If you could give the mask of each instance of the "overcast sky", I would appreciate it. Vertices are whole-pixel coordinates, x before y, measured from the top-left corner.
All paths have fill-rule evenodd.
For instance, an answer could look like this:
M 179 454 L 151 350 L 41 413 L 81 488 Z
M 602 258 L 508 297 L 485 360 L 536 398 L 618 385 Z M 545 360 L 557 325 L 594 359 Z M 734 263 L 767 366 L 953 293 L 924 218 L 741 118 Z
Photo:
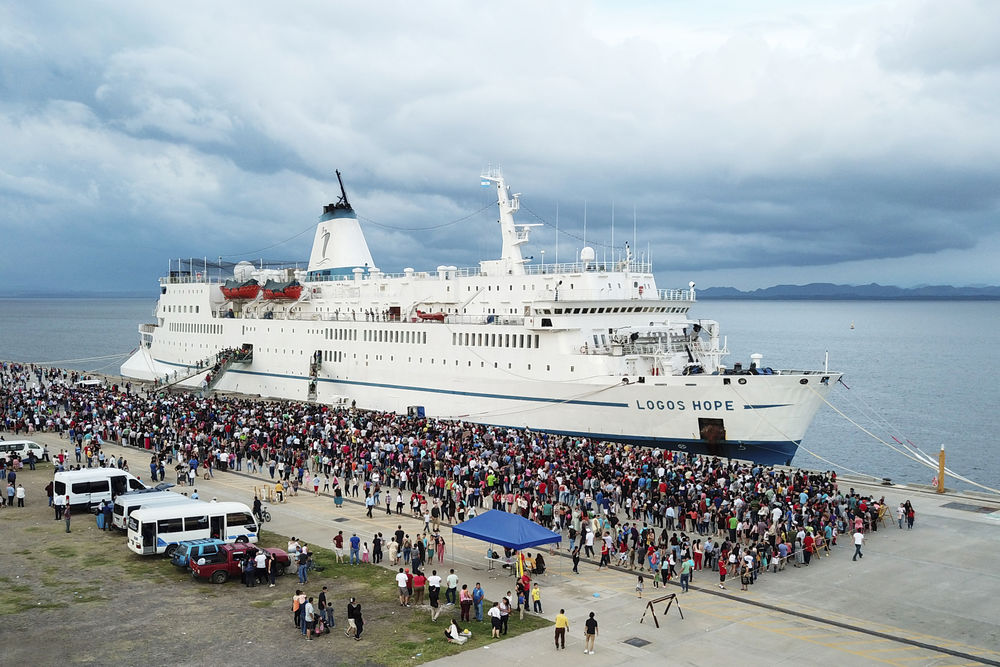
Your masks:
M 582 245 L 584 207 L 589 245 L 610 256 L 613 205 L 616 247 L 632 238 L 634 210 L 638 250 L 651 252 L 661 287 L 729 285 L 747 289 L 782 283 L 998 284 L 1000 162 L 1000 1 L 910 1 L 548 2 L 43 2 L 0 3 L 0 294 L 29 289 L 153 290 L 170 257 L 306 259 L 320 208 L 338 193 L 333 169 L 341 169 L 376 262 L 384 271 L 470 265 L 500 253 L 495 209 L 489 208 L 458 224 L 412 232 L 465 217 L 491 202 L 477 177 L 484 166 L 500 164 L 514 191 L 523 192 L 521 222 L 548 222 L 534 233 L 528 255 L 570 261 Z

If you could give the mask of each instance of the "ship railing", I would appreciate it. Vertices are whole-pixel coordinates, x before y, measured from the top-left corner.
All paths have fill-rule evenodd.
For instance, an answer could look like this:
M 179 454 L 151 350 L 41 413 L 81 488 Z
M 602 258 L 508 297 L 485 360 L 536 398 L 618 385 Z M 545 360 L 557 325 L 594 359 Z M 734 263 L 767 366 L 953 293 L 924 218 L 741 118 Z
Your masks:
M 606 307 L 619 307 L 623 301 L 627 301 L 631 305 L 664 301 L 676 302 L 693 301 L 691 292 L 687 290 L 646 290 L 640 291 L 635 288 L 620 288 L 616 287 L 596 289 L 568 289 L 565 285 L 557 289 L 549 290 L 537 290 L 530 294 L 532 299 L 556 302 L 555 306 L 560 306 L 565 302 L 571 304 L 575 307 L 584 302 L 592 302 L 607 301 Z
M 524 268 L 526 274 L 567 274 L 619 272 L 646 273 L 652 273 L 652 263 L 635 261 L 605 262 L 596 261 L 594 262 L 551 263 L 535 264 L 526 264 Z
M 659 356 L 690 352 L 696 359 L 709 352 L 701 342 L 697 340 L 693 341 L 683 337 L 674 337 L 668 342 L 612 342 L 608 344 L 595 346 L 591 343 L 581 347 L 581 353 L 591 355 Z
M 696 296 L 694 290 L 674 289 L 661 289 L 655 291 L 656 299 L 668 301 L 696 301 Z
M 139 333 L 148 333 L 150 334 L 155 333 L 157 326 L 156 324 L 143 323 L 139 325 Z
M 159 279 L 159 285 L 176 284 L 220 284 L 225 282 L 226 278 L 217 276 L 208 276 L 197 273 L 192 276 L 161 276 Z M 230 275 L 229 279 L 233 279 Z

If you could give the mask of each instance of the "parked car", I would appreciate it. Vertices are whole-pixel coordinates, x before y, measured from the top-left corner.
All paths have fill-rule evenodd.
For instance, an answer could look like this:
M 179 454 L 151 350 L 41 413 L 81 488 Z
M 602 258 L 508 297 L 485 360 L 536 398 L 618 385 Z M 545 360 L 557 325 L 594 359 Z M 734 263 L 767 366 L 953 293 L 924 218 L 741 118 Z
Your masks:
M 231 577 L 240 578 L 243 570 L 243 563 L 249 553 L 255 553 L 261 548 L 249 543 L 233 543 L 224 545 L 214 554 L 202 556 L 195 560 L 190 561 L 192 575 L 196 578 L 208 579 L 214 583 L 223 583 Z M 264 548 L 275 560 L 274 564 L 276 576 L 282 576 L 290 564 L 290 558 L 284 550 L 277 548 Z
M 191 562 L 197 561 L 200 557 L 207 557 L 216 554 L 226 542 L 222 540 L 213 538 L 203 538 L 201 539 L 183 541 L 179 543 L 170 558 L 170 562 L 177 567 L 188 568 Z

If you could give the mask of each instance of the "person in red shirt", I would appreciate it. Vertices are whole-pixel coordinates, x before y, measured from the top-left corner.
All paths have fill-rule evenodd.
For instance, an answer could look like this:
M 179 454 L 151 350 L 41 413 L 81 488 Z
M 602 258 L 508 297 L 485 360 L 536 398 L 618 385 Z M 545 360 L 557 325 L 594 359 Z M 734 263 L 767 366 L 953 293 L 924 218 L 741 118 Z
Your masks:
M 805 565 L 808 566 L 810 562 L 811 557 L 815 550 L 815 540 L 810 530 L 806 535 L 803 541 L 804 557 Z

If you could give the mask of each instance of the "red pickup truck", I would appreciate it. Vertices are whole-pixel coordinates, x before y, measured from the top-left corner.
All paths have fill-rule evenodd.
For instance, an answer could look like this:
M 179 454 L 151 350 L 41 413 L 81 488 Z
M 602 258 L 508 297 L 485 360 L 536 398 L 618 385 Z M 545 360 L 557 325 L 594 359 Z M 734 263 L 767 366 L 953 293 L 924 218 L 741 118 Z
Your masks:
M 224 583 L 231 577 L 241 579 L 244 563 L 249 553 L 255 555 L 262 550 L 271 555 L 274 560 L 273 566 L 276 576 L 282 576 L 290 564 L 290 558 L 284 550 L 277 548 L 261 548 L 256 545 L 247 543 L 224 544 L 217 553 L 204 556 L 195 561 L 190 563 L 192 574 L 195 578 L 209 579 L 212 583 Z

